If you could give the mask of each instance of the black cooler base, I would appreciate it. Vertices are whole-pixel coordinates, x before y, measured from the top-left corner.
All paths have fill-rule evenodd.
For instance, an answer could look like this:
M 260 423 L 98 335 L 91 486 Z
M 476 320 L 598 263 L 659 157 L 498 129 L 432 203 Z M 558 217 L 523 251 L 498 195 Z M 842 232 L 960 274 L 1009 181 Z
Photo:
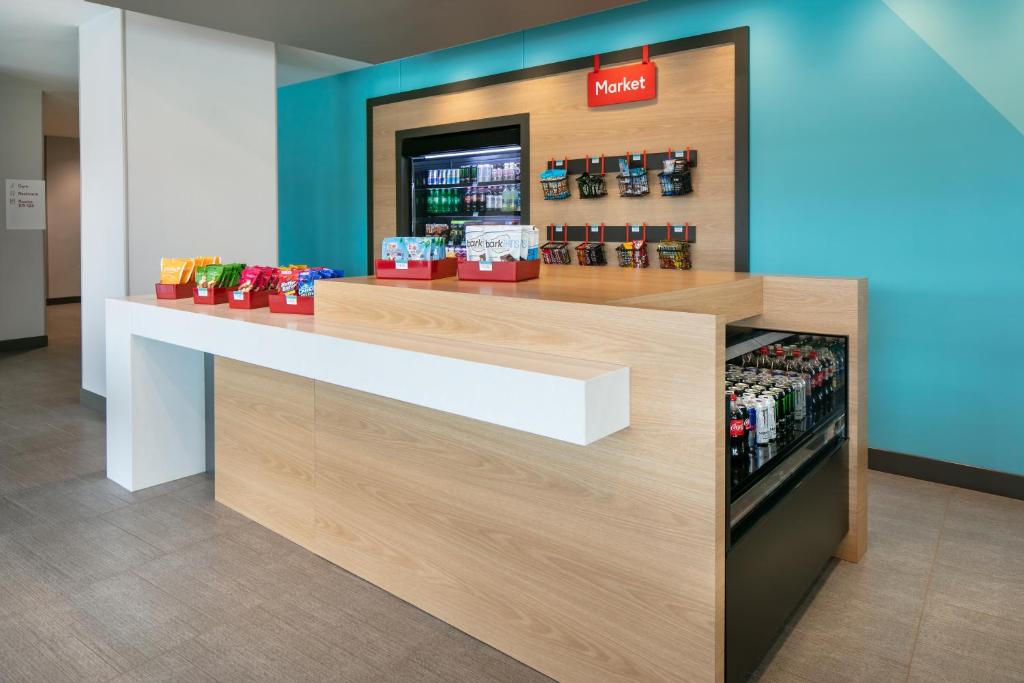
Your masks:
M 848 440 L 843 440 L 808 463 L 808 471 L 786 490 L 778 491 L 732 546 L 726 557 L 726 682 L 746 681 L 771 648 L 786 622 L 800 604 L 847 532 Z

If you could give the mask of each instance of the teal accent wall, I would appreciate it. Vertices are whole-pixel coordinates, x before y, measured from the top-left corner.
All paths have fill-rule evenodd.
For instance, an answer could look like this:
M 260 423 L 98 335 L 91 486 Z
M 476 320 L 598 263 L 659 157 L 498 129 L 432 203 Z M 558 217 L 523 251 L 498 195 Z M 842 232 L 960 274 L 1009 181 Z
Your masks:
M 870 280 L 869 445 L 1024 475 L 1024 408 L 1012 408 L 1024 379 L 1024 312 L 1020 261 L 1024 252 L 1024 135 L 1011 121 L 1019 92 L 1003 93 L 1012 74 L 986 75 L 1022 63 L 1022 41 L 1000 45 L 1000 57 L 955 68 L 942 53 L 962 57 L 986 45 L 982 30 L 958 35 L 955 47 L 948 38 L 977 4 L 986 7 L 976 25 L 999 23 L 992 13 L 1003 6 L 1010 21 L 1016 3 L 945 0 L 924 16 L 909 0 L 691 0 L 652 0 L 636 5 L 279 90 L 281 258 L 342 265 L 350 274 L 365 272 L 366 182 L 365 98 L 739 26 L 751 27 L 751 262 L 753 272 L 867 276 Z M 890 4 L 916 20 L 903 19 Z

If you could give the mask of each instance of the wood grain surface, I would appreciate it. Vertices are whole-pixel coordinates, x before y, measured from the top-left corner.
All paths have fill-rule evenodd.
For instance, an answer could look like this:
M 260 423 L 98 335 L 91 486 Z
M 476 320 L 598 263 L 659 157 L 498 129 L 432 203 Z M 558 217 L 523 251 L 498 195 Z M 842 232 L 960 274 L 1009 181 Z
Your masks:
M 530 220 L 533 224 L 610 225 L 649 223 L 648 240 L 663 239 L 663 229 L 652 227 L 687 222 L 699 226 L 699 240 L 693 247 L 693 263 L 698 269 L 731 270 L 734 266 L 735 192 L 735 50 L 731 44 L 690 50 L 658 56 L 658 99 L 610 107 L 588 108 L 586 98 L 586 69 L 529 80 L 493 85 L 465 92 L 433 96 L 380 105 L 373 109 L 373 243 L 376 249 L 384 237 L 396 234 L 396 131 L 507 115 L 530 114 L 530 169 L 523 182 L 531 182 Z M 650 173 L 651 195 L 641 198 L 620 198 L 615 177 L 619 170 L 606 167 L 609 197 L 580 201 L 573 180 L 573 200 L 543 201 L 538 178 L 550 158 L 580 158 L 591 155 L 678 149 L 687 145 L 699 150 L 699 165 L 694 172 L 694 194 L 680 197 L 661 197 L 655 170 Z

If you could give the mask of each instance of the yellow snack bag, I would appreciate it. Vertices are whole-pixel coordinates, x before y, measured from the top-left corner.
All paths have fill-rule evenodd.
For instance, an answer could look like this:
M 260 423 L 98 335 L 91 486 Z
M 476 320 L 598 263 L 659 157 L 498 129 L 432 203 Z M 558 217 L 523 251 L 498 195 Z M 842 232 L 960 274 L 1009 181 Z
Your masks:
M 180 284 L 184 281 L 182 279 L 188 266 L 188 259 L 174 258 L 161 258 L 161 271 L 160 280 L 161 284 Z

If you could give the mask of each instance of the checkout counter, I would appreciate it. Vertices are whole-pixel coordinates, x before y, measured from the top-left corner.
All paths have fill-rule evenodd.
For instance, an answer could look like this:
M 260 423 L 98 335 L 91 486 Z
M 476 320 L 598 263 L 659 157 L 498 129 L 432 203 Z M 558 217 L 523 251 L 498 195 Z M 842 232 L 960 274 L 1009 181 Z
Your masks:
M 714 272 L 544 266 L 540 279 L 516 283 L 350 279 L 317 282 L 314 316 L 301 317 L 137 297 L 107 301 L 108 477 L 132 491 L 205 471 L 208 419 L 212 400 L 217 501 L 559 681 L 741 681 L 830 555 L 856 562 L 866 550 L 866 318 L 866 281 Z M 842 336 L 847 350 L 846 411 L 792 480 L 780 483 L 757 521 L 745 507 L 741 538 L 734 523 L 723 394 L 732 329 Z M 791 578 L 779 590 L 773 575 Z M 214 356 L 212 387 L 206 356 Z

